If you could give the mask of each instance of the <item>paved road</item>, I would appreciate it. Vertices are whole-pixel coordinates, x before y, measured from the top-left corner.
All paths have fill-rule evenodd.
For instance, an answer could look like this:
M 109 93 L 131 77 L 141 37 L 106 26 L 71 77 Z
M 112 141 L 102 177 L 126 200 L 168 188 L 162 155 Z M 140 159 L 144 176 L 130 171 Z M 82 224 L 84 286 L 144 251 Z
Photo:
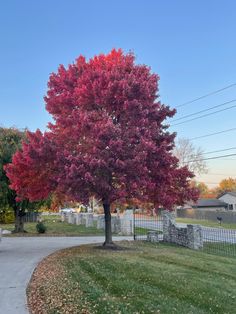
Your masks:
M 57 250 L 78 245 L 92 243 L 101 243 L 104 241 L 104 237 L 26 237 L 10 238 L 4 237 L 0 245 L 0 314 L 24 314 L 28 313 L 26 302 L 26 288 L 31 277 L 33 271 L 39 262 L 46 256 Z M 114 237 L 114 240 L 133 239 L 130 237 Z

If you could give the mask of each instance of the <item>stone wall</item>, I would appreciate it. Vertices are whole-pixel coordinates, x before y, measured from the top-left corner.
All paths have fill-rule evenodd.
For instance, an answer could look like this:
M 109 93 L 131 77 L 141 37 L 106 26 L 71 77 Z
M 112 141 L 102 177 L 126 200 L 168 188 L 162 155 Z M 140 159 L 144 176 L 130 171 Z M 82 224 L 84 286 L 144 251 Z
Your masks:
M 185 226 L 183 226 L 176 224 L 175 219 L 174 213 L 166 211 L 163 211 L 162 215 L 163 219 L 163 241 L 166 242 L 173 243 L 193 249 L 199 249 L 203 247 L 202 230 L 201 226 L 199 225 L 193 225 L 189 224 Z
M 124 235 L 132 235 L 134 232 L 134 222 L 133 211 L 132 209 L 130 210 L 126 210 L 123 216 L 119 217 L 121 226 L 121 234 Z

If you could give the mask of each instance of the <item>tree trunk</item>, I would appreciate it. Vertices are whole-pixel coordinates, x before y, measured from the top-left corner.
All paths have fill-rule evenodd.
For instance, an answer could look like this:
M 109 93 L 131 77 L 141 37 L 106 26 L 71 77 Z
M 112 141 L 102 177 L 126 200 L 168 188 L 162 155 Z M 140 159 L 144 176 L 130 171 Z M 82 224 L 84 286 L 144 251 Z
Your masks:
M 15 228 L 13 232 L 16 233 L 27 232 L 24 229 L 24 221 L 23 216 L 24 216 L 22 212 L 19 208 L 15 208 Z
M 103 245 L 103 246 L 110 247 L 114 246 L 114 242 L 113 244 L 112 239 L 111 220 L 110 205 L 109 203 L 103 203 L 104 212 L 105 216 L 105 241 Z

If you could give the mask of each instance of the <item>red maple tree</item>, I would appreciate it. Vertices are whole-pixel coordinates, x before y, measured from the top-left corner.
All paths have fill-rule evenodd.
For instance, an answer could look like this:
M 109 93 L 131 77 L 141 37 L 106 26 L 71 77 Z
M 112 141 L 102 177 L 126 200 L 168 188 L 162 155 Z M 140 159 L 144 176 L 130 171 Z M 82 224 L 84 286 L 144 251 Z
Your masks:
M 49 89 L 45 98 L 47 111 L 53 116 L 54 122 L 49 124 L 49 131 L 43 134 L 39 130 L 34 133 L 28 133 L 27 141 L 23 145 L 22 150 L 15 155 L 12 163 L 6 167 L 7 174 L 11 181 L 11 187 L 16 190 L 19 197 L 33 200 L 45 198 L 49 193 L 54 192 L 65 195 L 71 199 L 87 203 L 91 195 L 102 200 L 105 214 L 105 245 L 112 244 L 110 206 L 113 201 L 136 198 L 142 200 L 150 200 L 159 205 L 171 210 L 174 204 L 181 204 L 186 200 L 197 199 L 197 191 L 189 186 L 189 179 L 194 175 L 185 167 L 179 168 L 177 158 L 172 155 L 175 134 L 167 131 L 168 125 L 163 124 L 165 119 L 174 115 L 175 111 L 164 105 L 158 99 L 158 75 L 151 73 L 150 68 L 144 65 L 136 65 L 134 55 L 130 53 L 125 54 L 120 50 L 112 50 L 108 55 L 101 54 L 87 61 L 81 56 L 67 68 L 61 65 L 56 73 L 51 74 L 48 85 Z

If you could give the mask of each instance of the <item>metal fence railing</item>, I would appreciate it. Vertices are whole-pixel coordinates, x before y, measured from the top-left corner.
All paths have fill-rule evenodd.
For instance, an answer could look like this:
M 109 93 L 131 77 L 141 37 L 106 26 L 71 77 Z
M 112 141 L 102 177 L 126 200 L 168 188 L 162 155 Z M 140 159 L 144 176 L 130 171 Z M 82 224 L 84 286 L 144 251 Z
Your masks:
M 149 214 L 143 213 L 139 213 L 134 211 L 134 239 L 137 240 L 147 240 L 147 236 L 149 231 L 156 231 L 159 235 L 160 233 L 160 239 L 162 238 L 163 230 L 163 221 L 161 215 L 157 215 L 153 216 Z
M 202 233 L 203 247 L 201 251 L 212 254 L 222 255 L 223 256 L 236 257 L 236 224 L 233 223 L 229 224 L 226 223 L 222 224 L 215 222 L 199 219 L 190 220 L 189 217 L 185 219 L 177 220 L 177 226 L 184 227 L 188 224 L 196 224 L 201 225 Z M 142 213 L 134 211 L 134 240 L 147 240 L 148 234 L 152 231 L 158 234 L 158 240 L 163 240 L 163 217 L 160 215 L 151 215 L 147 213 Z
M 25 223 L 30 222 L 37 222 L 38 220 L 38 218 L 40 214 L 37 212 L 26 212 L 23 217 L 23 219 Z
M 203 251 L 207 252 L 208 253 L 217 254 L 225 256 L 236 257 L 236 229 L 227 229 L 219 227 L 220 228 L 215 228 L 202 226 L 203 236 Z

